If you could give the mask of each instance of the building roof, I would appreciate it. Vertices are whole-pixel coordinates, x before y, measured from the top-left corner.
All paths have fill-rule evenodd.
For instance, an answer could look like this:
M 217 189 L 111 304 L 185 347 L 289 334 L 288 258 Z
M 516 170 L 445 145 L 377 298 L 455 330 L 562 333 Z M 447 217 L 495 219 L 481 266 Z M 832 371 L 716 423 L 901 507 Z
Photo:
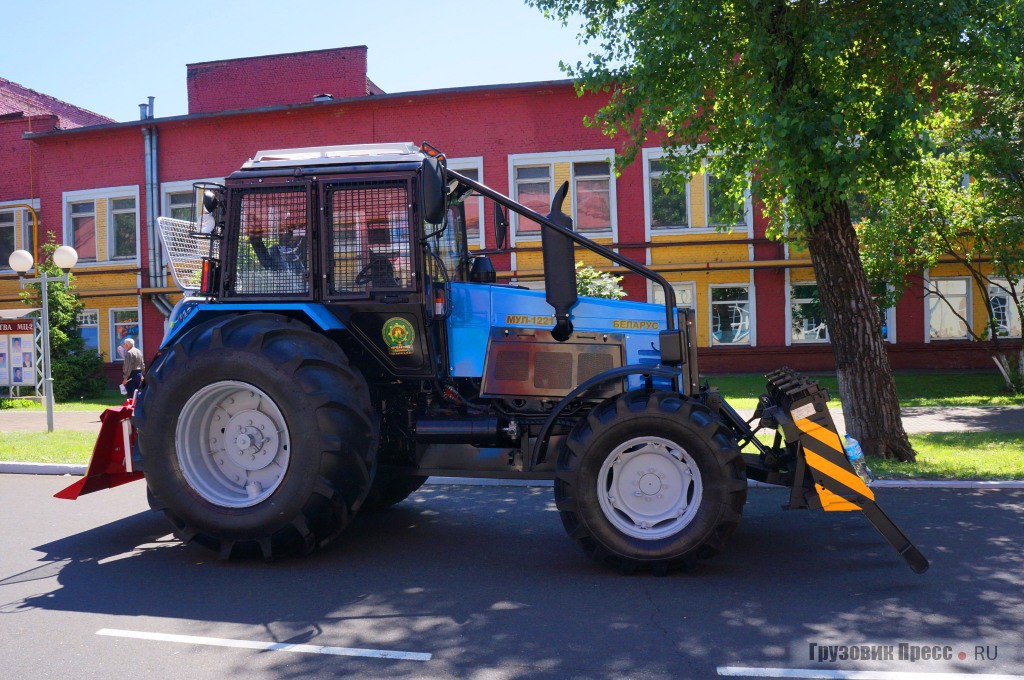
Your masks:
M 466 86 L 382 94 L 369 97 L 365 95 L 361 96 L 297 104 L 278 105 L 203 113 L 195 113 L 176 116 L 118 122 L 112 121 L 72 130 L 64 129 L 23 134 L 24 138 L 37 139 L 70 134 L 87 134 L 95 130 L 103 130 L 224 117 L 240 116 L 287 111 L 311 109 L 317 107 L 343 106 L 355 103 L 399 101 L 405 101 L 420 97 L 441 97 L 464 93 L 496 93 L 532 90 L 543 90 L 573 86 L 576 81 L 569 79 L 500 84 Z
M 58 127 L 65 130 L 79 127 L 103 125 L 115 122 L 114 120 L 68 103 L 0 77 L 0 117 L 20 113 L 26 116 L 51 115 L 58 117 Z

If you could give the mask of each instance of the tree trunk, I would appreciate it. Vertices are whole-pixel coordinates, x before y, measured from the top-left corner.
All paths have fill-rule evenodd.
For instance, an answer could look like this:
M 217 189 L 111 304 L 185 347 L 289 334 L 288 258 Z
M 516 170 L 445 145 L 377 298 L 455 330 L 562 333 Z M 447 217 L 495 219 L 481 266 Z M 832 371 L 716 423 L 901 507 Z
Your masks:
M 916 456 L 902 424 L 895 386 L 879 324 L 878 314 L 860 258 L 858 241 L 846 201 L 835 201 L 820 222 L 809 230 L 808 245 L 818 286 L 819 296 L 825 312 L 836 366 L 847 432 L 859 440 L 866 455 L 890 457 L 903 461 L 914 461 Z

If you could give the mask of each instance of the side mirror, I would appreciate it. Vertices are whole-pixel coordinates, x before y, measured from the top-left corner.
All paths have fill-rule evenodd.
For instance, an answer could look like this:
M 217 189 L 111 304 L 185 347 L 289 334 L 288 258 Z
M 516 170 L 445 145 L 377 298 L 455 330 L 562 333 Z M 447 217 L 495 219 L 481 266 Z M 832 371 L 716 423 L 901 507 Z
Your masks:
M 423 219 L 430 224 L 441 224 L 444 220 L 446 212 L 446 203 L 447 189 L 443 175 L 443 170 L 437 158 L 433 157 L 423 159 L 423 166 L 421 174 L 421 202 Z
M 508 215 L 504 208 L 498 203 L 493 203 L 494 217 L 494 221 L 496 245 L 496 250 L 503 250 L 506 243 L 509 225 Z

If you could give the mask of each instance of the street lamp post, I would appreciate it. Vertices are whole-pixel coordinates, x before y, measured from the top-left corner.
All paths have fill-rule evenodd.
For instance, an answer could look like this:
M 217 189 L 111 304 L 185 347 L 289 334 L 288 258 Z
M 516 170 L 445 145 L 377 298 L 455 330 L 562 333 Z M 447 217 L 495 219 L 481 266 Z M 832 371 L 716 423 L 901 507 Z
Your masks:
M 51 371 L 50 338 L 48 300 L 48 282 L 61 282 L 66 285 L 69 281 L 67 272 L 77 263 L 78 255 L 75 249 L 66 245 L 57 248 L 53 254 L 53 261 L 64 273 L 60 276 L 50 276 L 37 266 L 38 278 L 25 278 L 25 274 L 32 268 L 34 261 L 31 254 L 24 250 L 16 250 L 9 257 L 9 266 L 19 274 L 19 281 L 22 288 L 27 284 L 41 283 L 42 315 L 42 331 L 44 386 L 44 399 L 47 416 L 47 432 L 54 431 L 54 402 L 53 381 Z

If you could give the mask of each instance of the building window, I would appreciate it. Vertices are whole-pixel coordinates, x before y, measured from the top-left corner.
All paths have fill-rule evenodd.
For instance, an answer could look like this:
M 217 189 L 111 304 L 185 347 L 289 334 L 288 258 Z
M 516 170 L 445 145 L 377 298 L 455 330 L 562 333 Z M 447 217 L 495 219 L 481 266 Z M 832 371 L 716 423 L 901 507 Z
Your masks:
M 110 356 L 112 361 L 121 361 L 123 357 L 123 341 L 128 338 L 133 339 L 137 347 L 142 348 L 138 310 L 134 308 L 110 310 L 111 326 L 111 346 Z
M 95 309 L 81 311 L 77 316 L 79 333 L 85 343 L 85 347 L 94 351 L 99 352 L 99 311 Z
M 695 298 L 695 284 L 691 282 L 671 282 L 671 286 L 676 296 L 677 308 L 687 308 L 696 309 Z M 665 296 L 664 291 L 660 285 L 652 283 L 651 288 L 651 303 L 665 305 Z
M 471 248 L 476 247 L 485 247 L 480 227 L 483 223 L 484 199 L 473 191 L 464 201 L 465 223 L 468 244 Z M 458 173 L 476 182 L 482 182 L 482 158 L 448 159 L 448 167 Z
M 749 287 L 744 285 L 738 286 L 730 285 L 728 286 L 714 286 L 710 288 L 711 304 L 711 333 L 712 345 L 750 344 L 750 316 Z
M 726 185 L 712 174 L 706 174 L 706 181 L 708 222 L 709 227 L 734 226 L 747 227 L 745 205 L 735 205 L 726 194 Z M 729 219 L 730 214 L 735 217 L 735 221 Z
M 575 217 L 574 221 L 575 231 L 582 232 L 609 231 L 611 228 L 610 165 L 609 161 L 573 163 L 573 189 Z
M 16 249 L 15 238 L 15 216 L 13 212 L 0 212 L 0 269 L 5 269 L 9 268 L 9 258 L 12 252 Z
M 825 342 L 829 340 L 828 329 L 823 308 L 818 293 L 818 288 L 816 284 L 793 284 L 790 289 L 790 323 L 791 338 L 793 342 Z
M 136 203 L 134 198 L 115 198 L 110 201 L 111 218 L 110 253 L 111 259 L 119 258 L 134 258 L 137 253 L 136 241 L 137 225 L 137 218 Z
M 72 202 L 69 207 L 73 246 L 82 260 L 97 260 L 97 252 L 95 214 L 95 201 Z
M 190 222 L 195 222 L 194 207 L 194 191 L 186 191 L 180 192 L 169 193 L 167 197 L 169 216 L 174 219 Z
M 680 191 L 663 182 L 664 166 L 663 162 L 659 160 L 648 160 L 649 188 L 650 224 L 651 230 L 688 228 L 689 224 L 687 197 L 688 185 Z
M 1015 290 L 1005 279 L 992 279 L 989 285 L 989 297 L 992 308 L 995 333 L 1000 337 L 1022 337 L 1022 325 L 1020 311 L 1017 304 L 1024 294 L 1024 284 L 1018 283 Z
M 35 237 L 32 213 L 28 210 L 24 210 L 22 220 L 22 245 L 23 249 L 34 254 Z
M 545 216 L 550 211 L 550 207 L 552 191 L 551 186 L 551 166 L 532 166 L 530 167 L 516 167 L 515 172 L 515 184 L 516 200 L 528 208 Z M 540 233 L 540 224 L 531 220 L 525 220 L 519 219 L 516 228 L 517 234 Z
M 947 279 L 931 279 L 926 285 L 927 294 L 926 299 L 929 330 L 929 339 L 935 340 L 950 339 L 965 339 L 969 337 L 966 320 L 970 318 L 969 311 L 969 281 L 965 278 L 951 278 Z
M 530 209 L 542 215 L 549 214 L 555 189 L 565 181 L 569 181 L 570 194 L 562 208 L 573 220 L 573 229 L 579 232 L 615 235 L 615 179 L 612 168 L 613 151 L 596 151 L 568 152 L 557 154 L 529 154 L 521 156 L 510 156 L 511 183 L 515 199 Z M 538 223 L 512 215 L 514 236 L 535 237 L 541 231 Z

